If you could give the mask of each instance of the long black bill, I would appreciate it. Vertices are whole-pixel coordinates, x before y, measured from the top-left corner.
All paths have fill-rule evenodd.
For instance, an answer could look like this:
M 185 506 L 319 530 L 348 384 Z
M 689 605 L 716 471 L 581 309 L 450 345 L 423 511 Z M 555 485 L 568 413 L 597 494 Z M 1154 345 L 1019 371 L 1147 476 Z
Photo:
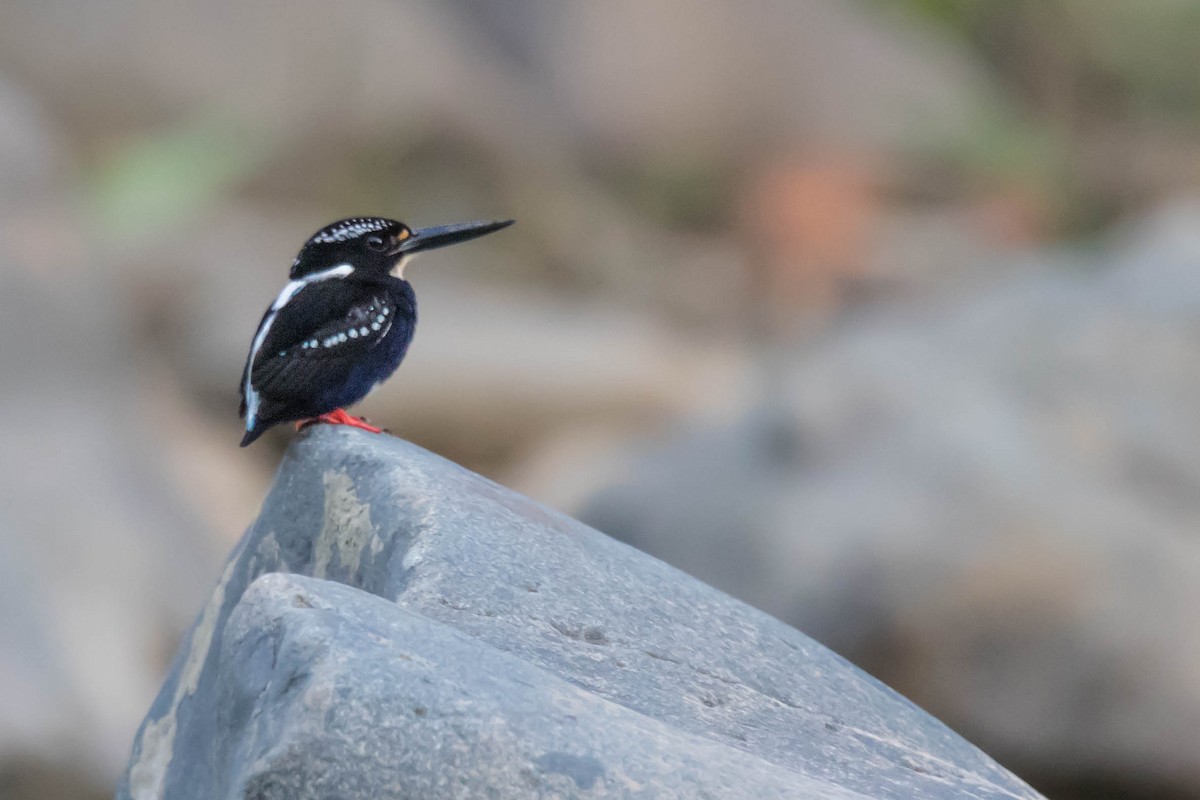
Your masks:
M 514 220 L 486 222 L 472 222 L 425 228 L 415 230 L 398 246 L 396 254 L 411 254 L 471 240 L 505 228 L 513 224 Z

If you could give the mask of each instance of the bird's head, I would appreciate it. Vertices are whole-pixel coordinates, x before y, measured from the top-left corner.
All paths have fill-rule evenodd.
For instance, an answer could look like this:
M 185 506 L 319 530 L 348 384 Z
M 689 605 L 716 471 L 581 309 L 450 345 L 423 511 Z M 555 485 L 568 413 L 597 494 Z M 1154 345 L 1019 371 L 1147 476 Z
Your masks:
M 405 260 L 419 252 L 470 240 L 510 226 L 514 221 L 473 222 L 414 229 L 396 220 L 374 217 L 358 217 L 345 219 L 329 224 L 317 232 L 305 243 L 293 264 L 290 275 L 293 280 L 342 264 L 348 264 L 356 270 L 386 274 L 404 266 Z

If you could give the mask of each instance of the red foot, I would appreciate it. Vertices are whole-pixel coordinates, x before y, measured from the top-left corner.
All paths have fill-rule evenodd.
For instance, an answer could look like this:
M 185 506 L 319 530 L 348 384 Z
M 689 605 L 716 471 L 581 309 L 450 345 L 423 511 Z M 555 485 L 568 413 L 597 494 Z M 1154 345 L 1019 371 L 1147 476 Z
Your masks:
M 362 429 L 372 433 L 383 433 L 383 429 L 369 424 L 360 418 L 352 416 L 342 409 L 338 409 L 310 419 L 298 421 L 295 429 L 300 430 L 310 425 L 320 423 L 339 425 L 346 425 Z

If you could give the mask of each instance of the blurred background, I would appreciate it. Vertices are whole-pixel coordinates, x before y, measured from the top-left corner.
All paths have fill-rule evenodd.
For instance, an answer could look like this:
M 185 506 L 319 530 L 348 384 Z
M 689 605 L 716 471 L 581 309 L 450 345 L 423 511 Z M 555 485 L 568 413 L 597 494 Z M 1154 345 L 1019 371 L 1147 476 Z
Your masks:
M 237 383 L 252 333 L 303 241 L 322 224 L 349 215 L 392 215 L 415 225 L 515 216 L 512 231 L 422 260 L 411 272 L 423 318 L 409 361 L 361 410 L 395 432 L 603 529 L 797 626 L 915 700 L 1047 794 L 1049 798 L 1200 798 L 1200 82 L 1195 53 L 1200 5 L 1182 0 L 506 0 L 162 3 L 149 0 L 8 0 L 0 13 L 0 798 L 105 798 L 180 637 L 213 584 L 221 561 L 255 513 L 291 431 L 238 450 Z

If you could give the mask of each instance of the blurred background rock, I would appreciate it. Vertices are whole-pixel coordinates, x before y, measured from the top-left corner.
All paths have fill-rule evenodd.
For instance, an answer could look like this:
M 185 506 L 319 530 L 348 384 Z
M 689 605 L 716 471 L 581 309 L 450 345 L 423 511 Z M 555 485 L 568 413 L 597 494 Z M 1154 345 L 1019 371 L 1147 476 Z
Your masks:
M 1200 797 L 1200 411 L 1200 81 L 1194 57 L 1200 6 L 1168 0 L 654 0 L 564 3 L 541 0 L 154 3 L 146 0 L 13 0 L 0 12 L 0 371 L 0 797 L 105 797 L 178 640 L 208 590 L 223 554 L 253 517 L 288 431 L 239 451 L 236 386 L 250 334 L 306 235 L 334 217 L 383 213 L 418 225 L 508 215 L 521 221 L 513 231 L 414 268 L 423 321 L 409 362 L 362 410 L 398 433 L 615 534 L 800 627 L 911 696 L 1053 798 Z

